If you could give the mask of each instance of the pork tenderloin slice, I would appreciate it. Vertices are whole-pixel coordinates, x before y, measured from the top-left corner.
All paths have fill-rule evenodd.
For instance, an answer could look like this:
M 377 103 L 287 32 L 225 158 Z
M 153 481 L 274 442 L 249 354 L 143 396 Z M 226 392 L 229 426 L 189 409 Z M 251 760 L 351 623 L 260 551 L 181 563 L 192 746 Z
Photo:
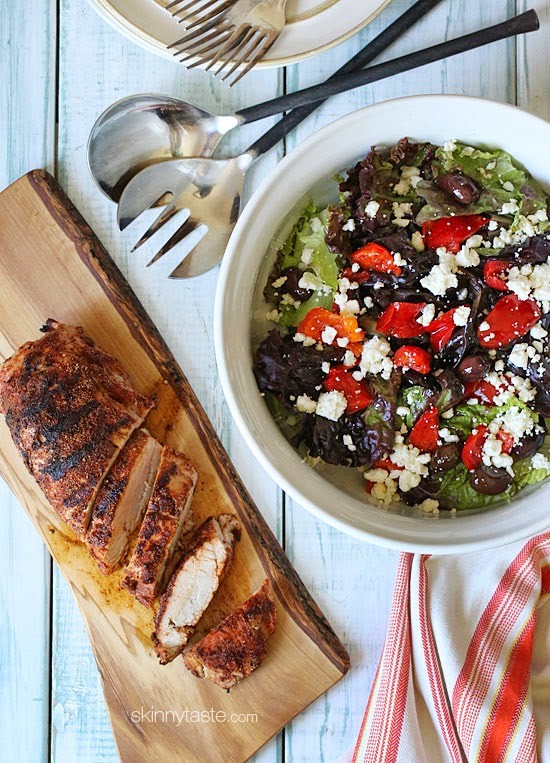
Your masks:
M 45 328 L 46 336 L 39 340 L 27 343 L 0 367 L 0 408 L 5 414 L 10 433 L 28 469 L 59 516 L 84 540 L 96 496 L 105 477 L 134 430 L 139 427 L 154 403 L 131 389 L 129 380 L 117 361 L 96 348 L 91 340 L 83 335 L 82 329 L 50 322 Z M 116 376 L 116 382 L 111 382 L 105 366 Z
M 166 664 L 175 658 L 185 647 L 197 624 L 212 600 L 233 559 L 235 546 L 240 537 L 240 523 L 234 515 L 226 514 L 207 519 L 196 532 L 183 558 L 174 572 L 163 595 L 155 619 L 155 630 L 152 637 L 161 664 Z
M 215 628 L 182 656 L 186 667 L 197 677 L 207 679 L 227 690 L 249 675 L 261 665 L 267 653 L 268 638 L 275 631 L 277 620 L 277 612 L 267 579 L 263 584 L 251 597 L 232 612 Z
M 86 540 L 90 552 L 103 574 L 110 574 L 124 560 L 132 534 L 141 521 L 147 503 L 149 499 L 160 460 L 161 446 L 146 430 L 140 429 L 135 432 L 122 450 L 99 490 L 94 506 Z
M 146 606 L 150 606 L 155 598 L 161 593 L 165 578 L 165 570 L 171 559 L 183 532 L 189 529 L 188 522 L 193 494 L 198 477 L 197 473 L 189 459 L 169 446 L 164 446 L 150 499 L 140 528 L 136 545 L 121 584 Z

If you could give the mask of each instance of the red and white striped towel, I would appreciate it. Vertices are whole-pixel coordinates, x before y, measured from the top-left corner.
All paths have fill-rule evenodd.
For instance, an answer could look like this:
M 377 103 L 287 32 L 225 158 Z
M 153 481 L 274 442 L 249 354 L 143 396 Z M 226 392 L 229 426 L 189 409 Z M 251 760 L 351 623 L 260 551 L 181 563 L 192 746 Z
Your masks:
M 353 756 L 354 763 L 534 763 L 550 763 L 550 532 L 503 548 L 454 556 L 402 555 L 398 569 L 387 637 Z

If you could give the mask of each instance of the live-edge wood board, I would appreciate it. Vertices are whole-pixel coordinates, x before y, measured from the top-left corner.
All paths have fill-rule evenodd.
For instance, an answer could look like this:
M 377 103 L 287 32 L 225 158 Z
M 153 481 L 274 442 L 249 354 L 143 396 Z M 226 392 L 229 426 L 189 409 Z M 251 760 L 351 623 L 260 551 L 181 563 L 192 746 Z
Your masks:
M 116 266 L 72 203 L 49 174 L 39 169 L 26 175 L 0 194 L 0 358 L 5 358 L 26 341 L 39 337 L 39 328 L 48 317 L 79 326 L 100 345 L 119 359 L 139 391 L 156 396 L 157 404 L 145 423 L 154 436 L 190 454 L 200 475 L 193 506 L 198 521 L 226 511 L 237 513 L 244 530 L 232 568 L 197 630 L 197 639 L 254 590 L 268 576 L 276 597 L 279 622 L 262 668 L 229 693 L 189 674 L 180 658 L 161 668 L 151 646 L 152 613 L 119 589 L 120 571 L 108 577 L 101 575 L 83 547 L 55 515 L 27 471 L 12 442 L 4 420 L 0 421 L 0 472 L 19 499 L 70 584 L 89 631 L 121 759 L 133 763 L 152 760 L 244 762 L 291 719 L 346 674 L 349 664 L 347 653 L 296 574 L 240 480 L 197 399 L 170 352 Z

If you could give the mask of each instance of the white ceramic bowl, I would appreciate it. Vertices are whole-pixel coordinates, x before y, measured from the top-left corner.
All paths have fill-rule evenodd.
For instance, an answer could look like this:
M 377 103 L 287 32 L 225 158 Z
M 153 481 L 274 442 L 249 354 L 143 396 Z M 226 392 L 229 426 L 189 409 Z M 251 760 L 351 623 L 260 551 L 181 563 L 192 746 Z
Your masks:
M 468 97 L 435 95 L 403 98 L 368 107 L 336 121 L 315 134 L 283 160 L 253 196 L 237 223 L 222 265 L 215 306 L 215 342 L 220 379 L 234 420 L 261 465 L 292 498 L 320 519 L 356 537 L 393 548 L 431 553 L 451 553 L 500 545 L 531 535 L 550 527 L 549 486 L 500 507 L 476 513 L 449 515 L 446 511 L 435 517 L 418 517 L 405 507 L 390 512 L 367 503 L 362 483 L 355 470 L 338 467 L 324 467 L 322 475 L 302 461 L 278 429 L 258 391 L 252 371 L 252 342 L 264 335 L 267 325 L 261 295 L 277 246 L 285 236 L 307 197 L 326 202 L 328 179 L 366 155 L 371 145 L 393 144 L 404 136 L 440 144 L 453 137 L 472 144 L 482 144 L 507 150 L 545 186 L 550 189 L 550 124 L 511 106 Z

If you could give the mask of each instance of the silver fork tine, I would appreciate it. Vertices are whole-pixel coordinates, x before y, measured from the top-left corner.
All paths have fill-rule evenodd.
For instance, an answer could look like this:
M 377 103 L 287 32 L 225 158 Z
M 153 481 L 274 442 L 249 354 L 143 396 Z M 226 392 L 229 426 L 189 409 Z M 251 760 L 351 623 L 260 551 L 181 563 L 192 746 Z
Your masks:
M 233 56 L 234 62 L 229 71 L 222 76 L 222 81 L 228 78 L 236 69 L 245 64 L 251 59 L 253 62 L 255 59 L 254 52 L 261 43 L 265 36 L 259 32 L 257 28 L 252 28 L 253 35 L 249 37 L 249 45 L 241 52 L 241 56 L 237 58 L 235 54 Z M 255 41 L 253 38 L 259 33 L 259 37 Z M 223 69 L 219 69 L 216 73 L 217 76 Z
M 147 265 L 147 267 L 157 261 L 177 245 L 193 233 L 196 229 L 202 225 L 201 221 L 191 217 L 191 214 L 184 224 L 180 226 L 163 246 L 157 252 Z
M 214 5 L 222 0 L 191 0 L 184 4 L 184 0 L 174 0 L 174 2 L 169 3 L 165 8 L 174 16 L 184 13 L 187 15 L 193 15 L 201 12 L 202 9 Z M 178 5 L 182 7 L 177 8 Z
M 214 18 L 218 18 L 226 10 L 233 4 L 234 0 L 228 0 L 222 5 L 209 12 L 207 15 L 202 15 L 196 18 L 196 20 L 186 26 L 186 30 L 190 30 Z
M 225 31 L 225 24 L 218 24 L 218 20 L 214 19 L 207 23 L 198 31 L 194 31 L 187 33 L 183 36 L 169 45 L 168 46 L 168 50 L 177 47 L 185 47 L 185 44 L 193 40 L 200 41 L 197 39 L 201 37 L 212 29 L 217 27 L 216 31 L 224 29 Z
M 186 54 L 178 60 L 181 62 L 200 56 L 204 53 L 208 53 L 211 49 L 217 45 L 222 45 L 231 35 L 230 30 L 221 34 L 216 30 L 198 43 L 195 46 L 187 47 L 176 52 L 175 55 Z M 207 54 L 205 60 L 210 60 Z M 211 42 L 212 39 L 216 39 L 215 43 Z
M 226 60 L 222 62 L 222 67 L 226 65 L 228 59 L 230 59 L 232 54 L 242 46 L 243 37 L 246 37 L 250 33 L 250 27 L 246 24 L 242 24 L 236 29 L 235 29 L 225 44 L 216 51 L 215 55 L 211 58 L 209 63 L 205 70 L 207 71 L 211 69 L 220 59 L 225 58 Z
M 253 39 L 257 34 L 258 30 L 255 28 L 250 28 L 242 40 L 238 45 L 234 46 L 230 53 L 220 65 L 215 72 L 215 76 L 218 76 L 227 66 L 231 64 L 231 60 L 235 61 L 234 67 L 237 67 L 247 60 L 249 52 L 254 49 Z
M 257 45 L 261 45 L 261 40 L 265 39 L 267 41 L 260 47 L 256 46 L 255 53 L 247 64 L 229 84 L 231 88 L 254 67 L 256 63 L 264 57 L 271 48 L 279 36 L 272 32 L 261 38 Z M 237 68 L 236 64 L 230 71 L 223 76 L 222 81 L 226 81 Z
M 145 243 L 167 222 L 179 211 L 174 204 L 168 204 L 144 233 L 138 241 L 132 248 L 131 251 L 134 252 Z

